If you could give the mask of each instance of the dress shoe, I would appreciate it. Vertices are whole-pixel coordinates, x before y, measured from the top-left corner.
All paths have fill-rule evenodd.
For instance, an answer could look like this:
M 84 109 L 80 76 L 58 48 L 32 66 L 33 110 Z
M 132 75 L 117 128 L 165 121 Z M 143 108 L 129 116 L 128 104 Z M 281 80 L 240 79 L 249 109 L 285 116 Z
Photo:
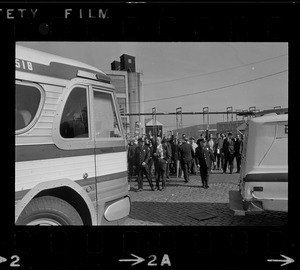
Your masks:
M 135 191 L 140 192 L 143 190 L 143 189 L 140 188 Z

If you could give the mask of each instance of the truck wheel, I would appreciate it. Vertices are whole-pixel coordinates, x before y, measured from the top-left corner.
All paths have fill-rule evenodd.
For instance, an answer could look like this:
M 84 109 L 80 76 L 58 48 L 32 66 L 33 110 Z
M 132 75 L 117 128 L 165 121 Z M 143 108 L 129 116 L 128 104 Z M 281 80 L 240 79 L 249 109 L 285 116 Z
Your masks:
M 83 225 L 82 219 L 78 213 L 75 208 L 65 201 L 59 198 L 51 196 L 45 196 L 39 197 L 33 199 L 24 209 L 17 220 L 16 225 L 27 225 L 38 226 L 77 225 Z

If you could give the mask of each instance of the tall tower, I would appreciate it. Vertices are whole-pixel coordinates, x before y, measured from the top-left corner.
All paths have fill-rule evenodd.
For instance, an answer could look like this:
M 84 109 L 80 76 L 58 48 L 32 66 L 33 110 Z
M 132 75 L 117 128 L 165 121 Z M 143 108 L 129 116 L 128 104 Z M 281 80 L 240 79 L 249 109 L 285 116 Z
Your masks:
M 142 86 L 141 73 L 136 72 L 135 61 L 135 57 L 125 54 L 120 57 L 120 62 L 114 60 L 111 64 L 111 72 L 106 72 L 111 78 L 114 85 L 116 89 L 118 101 L 119 102 L 121 101 L 126 104 L 125 113 L 139 113 L 144 112 L 144 94 Z M 136 131 L 136 126 L 140 126 L 140 134 L 145 133 L 145 120 L 143 115 L 136 115 L 134 116 L 124 117 L 124 119 L 128 119 L 128 129 L 130 136 L 134 135 Z M 126 99 L 126 101 L 123 100 Z
M 136 72 L 129 72 L 128 75 L 128 83 L 129 109 L 129 113 L 139 113 L 144 112 L 144 94 L 142 88 L 141 78 L 141 74 Z M 144 116 L 142 115 L 138 115 L 136 116 L 131 116 L 129 117 L 130 127 L 130 133 L 134 133 L 135 131 L 135 124 L 136 122 L 140 123 L 141 131 L 139 132 L 144 133 L 145 131 L 145 123 Z

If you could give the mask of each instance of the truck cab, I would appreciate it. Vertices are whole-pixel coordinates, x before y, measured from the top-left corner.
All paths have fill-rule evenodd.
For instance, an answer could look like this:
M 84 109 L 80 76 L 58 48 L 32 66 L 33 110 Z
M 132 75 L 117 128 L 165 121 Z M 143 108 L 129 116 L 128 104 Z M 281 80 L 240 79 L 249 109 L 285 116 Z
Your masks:
M 242 157 L 241 171 L 239 181 L 239 191 L 233 190 L 229 192 L 230 209 L 233 211 L 234 215 L 245 215 L 248 213 L 259 213 L 266 210 L 273 211 L 279 211 L 288 212 L 288 114 L 282 114 L 278 115 L 273 113 L 250 119 L 247 123 L 244 136 L 244 145 Z

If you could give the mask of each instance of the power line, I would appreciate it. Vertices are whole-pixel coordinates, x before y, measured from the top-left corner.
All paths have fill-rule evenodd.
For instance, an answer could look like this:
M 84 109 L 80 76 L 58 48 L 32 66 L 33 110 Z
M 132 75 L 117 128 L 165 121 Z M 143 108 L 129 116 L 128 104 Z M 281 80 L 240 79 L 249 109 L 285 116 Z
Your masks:
M 252 79 L 249 80 L 236 83 L 215 88 L 203 90 L 203 91 L 194 92 L 194 93 L 185 94 L 174 96 L 163 98 L 154 99 L 150 100 L 141 101 L 142 104 L 143 103 L 157 101 L 159 101 L 169 99 L 181 98 L 183 97 L 195 95 L 210 92 L 217 91 L 231 87 L 232 87 L 248 83 L 259 80 L 274 76 L 288 71 L 289 70 L 285 70 L 281 71 L 263 76 Z M 129 102 L 130 104 L 139 103 L 141 103 L 139 102 Z
M 155 82 L 145 83 L 143 84 L 144 86 L 156 84 L 171 82 L 180 80 L 185 79 L 191 78 L 204 76 L 218 73 L 244 67 L 268 61 L 285 56 L 287 56 L 287 54 L 283 54 L 275 57 L 268 58 L 258 61 L 232 67 L 219 70 L 200 74 L 187 76 L 179 78 L 177 78 L 169 80 Z
M 208 75 L 213 74 L 220 73 L 226 71 L 232 70 L 248 66 L 264 62 L 279 58 L 285 56 L 287 56 L 287 54 L 282 54 L 284 55 L 279 55 L 274 57 L 266 58 L 262 60 L 249 63 L 241 65 L 231 67 L 223 69 L 210 72 L 187 76 L 179 78 L 177 78 L 169 80 L 155 82 L 145 83 L 142 85 L 145 86 L 169 82 L 181 80 L 195 77 L 199 77 Z M 117 88 L 119 89 L 126 89 L 125 85 L 120 87 Z M 108 74 L 110 73 L 108 72 L 107 72 Z M 114 79 L 113 76 L 112 79 Z

